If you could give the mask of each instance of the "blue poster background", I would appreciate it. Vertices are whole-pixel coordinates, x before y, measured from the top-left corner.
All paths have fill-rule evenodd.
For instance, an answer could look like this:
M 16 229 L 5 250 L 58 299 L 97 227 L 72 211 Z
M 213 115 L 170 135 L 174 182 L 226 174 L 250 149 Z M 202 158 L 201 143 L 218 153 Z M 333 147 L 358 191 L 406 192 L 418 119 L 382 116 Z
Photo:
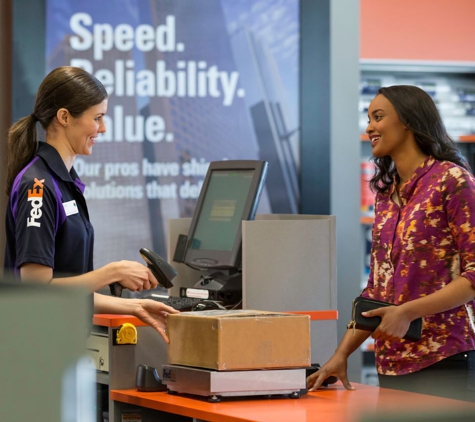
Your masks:
M 298 213 L 299 194 L 297 181 L 299 164 L 298 61 L 299 29 L 297 0 L 149 0 L 82 0 L 46 0 L 46 72 L 64 64 L 84 67 L 104 83 L 110 95 L 106 119 L 107 131 L 97 143 L 91 156 L 77 158 L 74 166 L 87 186 L 86 191 L 92 222 L 96 231 L 95 266 L 119 259 L 139 259 L 139 248 L 146 246 L 166 257 L 166 225 L 169 218 L 188 217 L 192 214 L 209 161 L 228 159 L 263 159 L 269 161 L 269 175 L 258 213 Z

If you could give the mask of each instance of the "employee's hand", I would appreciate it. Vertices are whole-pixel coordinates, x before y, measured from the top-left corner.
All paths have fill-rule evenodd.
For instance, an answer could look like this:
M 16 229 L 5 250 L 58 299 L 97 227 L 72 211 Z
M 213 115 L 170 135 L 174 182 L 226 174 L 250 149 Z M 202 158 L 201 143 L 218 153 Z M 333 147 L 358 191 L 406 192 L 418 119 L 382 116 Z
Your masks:
M 155 329 L 159 333 L 166 343 L 169 343 L 169 339 L 166 333 L 167 319 L 167 314 L 177 314 L 179 311 L 160 302 L 148 299 L 140 299 L 135 309 L 134 315 L 142 321 Z
M 133 292 L 145 290 L 154 289 L 158 286 L 158 281 L 147 267 L 139 262 L 123 260 L 114 263 L 115 276 L 113 281 L 119 282 L 123 287 L 128 289 Z
M 323 382 L 330 376 L 336 376 L 342 383 L 347 390 L 355 390 L 355 388 L 351 386 L 347 376 L 347 358 L 340 354 L 335 353 L 320 369 L 308 377 L 307 378 L 307 387 L 309 391 L 315 391 L 322 386 Z
M 399 340 L 405 336 L 409 328 L 411 321 L 407 316 L 403 307 L 401 306 L 388 306 L 361 313 L 365 317 L 371 317 L 378 316 L 382 318 L 381 322 L 371 336 L 375 339 L 386 341 L 392 341 Z

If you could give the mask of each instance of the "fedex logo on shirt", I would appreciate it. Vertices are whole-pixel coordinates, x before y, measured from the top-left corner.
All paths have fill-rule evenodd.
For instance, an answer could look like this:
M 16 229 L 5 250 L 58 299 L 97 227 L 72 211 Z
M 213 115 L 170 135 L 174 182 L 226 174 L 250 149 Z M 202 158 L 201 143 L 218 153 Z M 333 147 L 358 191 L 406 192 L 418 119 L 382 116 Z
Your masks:
M 39 180 L 35 178 L 34 183 L 32 189 L 28 190 L 28 196 L 27 200 L 31 203 L 32 208 L 30 214 L 30 218 L 27 218 L 27 227 L 33 226 L 36 227 L 40 227 L 41 223 L 37 221 L 41 218 L 42 214 L 43 199 L 43 195 L 44 183 L 45 179 Z

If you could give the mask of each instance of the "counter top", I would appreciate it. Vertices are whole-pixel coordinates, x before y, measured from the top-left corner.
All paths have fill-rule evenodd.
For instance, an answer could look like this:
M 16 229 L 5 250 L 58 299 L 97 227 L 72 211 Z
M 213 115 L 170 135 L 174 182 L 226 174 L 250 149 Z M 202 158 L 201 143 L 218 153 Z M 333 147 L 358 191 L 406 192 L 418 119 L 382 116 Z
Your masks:
M 166 392 L 158 392 L 140 393 L 136 389 L 120 390 L 112 390 L 110 394 L 112 400 L 171 413 L 210 421 L 223 422 L 242 422 L 246 421 L 263 422 L 310 422 L 314 421 L 337 422 L 343 422 L 360 421 L 362 416 L 381 412 L 388 415 L 397 413 L 403 410 L 405 414 L 417 414 L 417 412 L 428 412 L 473 411 L 475 421 L 475 404 L 461 401 L 353 383 L 356 391 L 347 391 L 339 382 L 324 389 L 304 395 L 300 399 L 282 398 L 225 398 L 219 403 L 210 403 L 204 398 L 194 397 L 183 395 L 171 395 Z

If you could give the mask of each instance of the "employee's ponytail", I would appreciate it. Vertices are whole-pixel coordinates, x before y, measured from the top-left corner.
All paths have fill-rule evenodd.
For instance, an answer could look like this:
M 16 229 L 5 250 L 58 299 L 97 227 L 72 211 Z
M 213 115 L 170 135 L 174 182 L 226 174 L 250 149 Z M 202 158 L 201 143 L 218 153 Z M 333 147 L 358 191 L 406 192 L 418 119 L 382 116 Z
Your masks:
M 37 120 L 36 116 L 33 114 L 26 117 L 22 118 L 12 125 L 8 133 L 7 144 L 7 161 L 6 184 L 6 192 L 9 196 L 12 189 L 13 182 L 20 171 L 32 160 L 36 153 L 38 148 L 38 134 L 36 128 L 36 124 Z

